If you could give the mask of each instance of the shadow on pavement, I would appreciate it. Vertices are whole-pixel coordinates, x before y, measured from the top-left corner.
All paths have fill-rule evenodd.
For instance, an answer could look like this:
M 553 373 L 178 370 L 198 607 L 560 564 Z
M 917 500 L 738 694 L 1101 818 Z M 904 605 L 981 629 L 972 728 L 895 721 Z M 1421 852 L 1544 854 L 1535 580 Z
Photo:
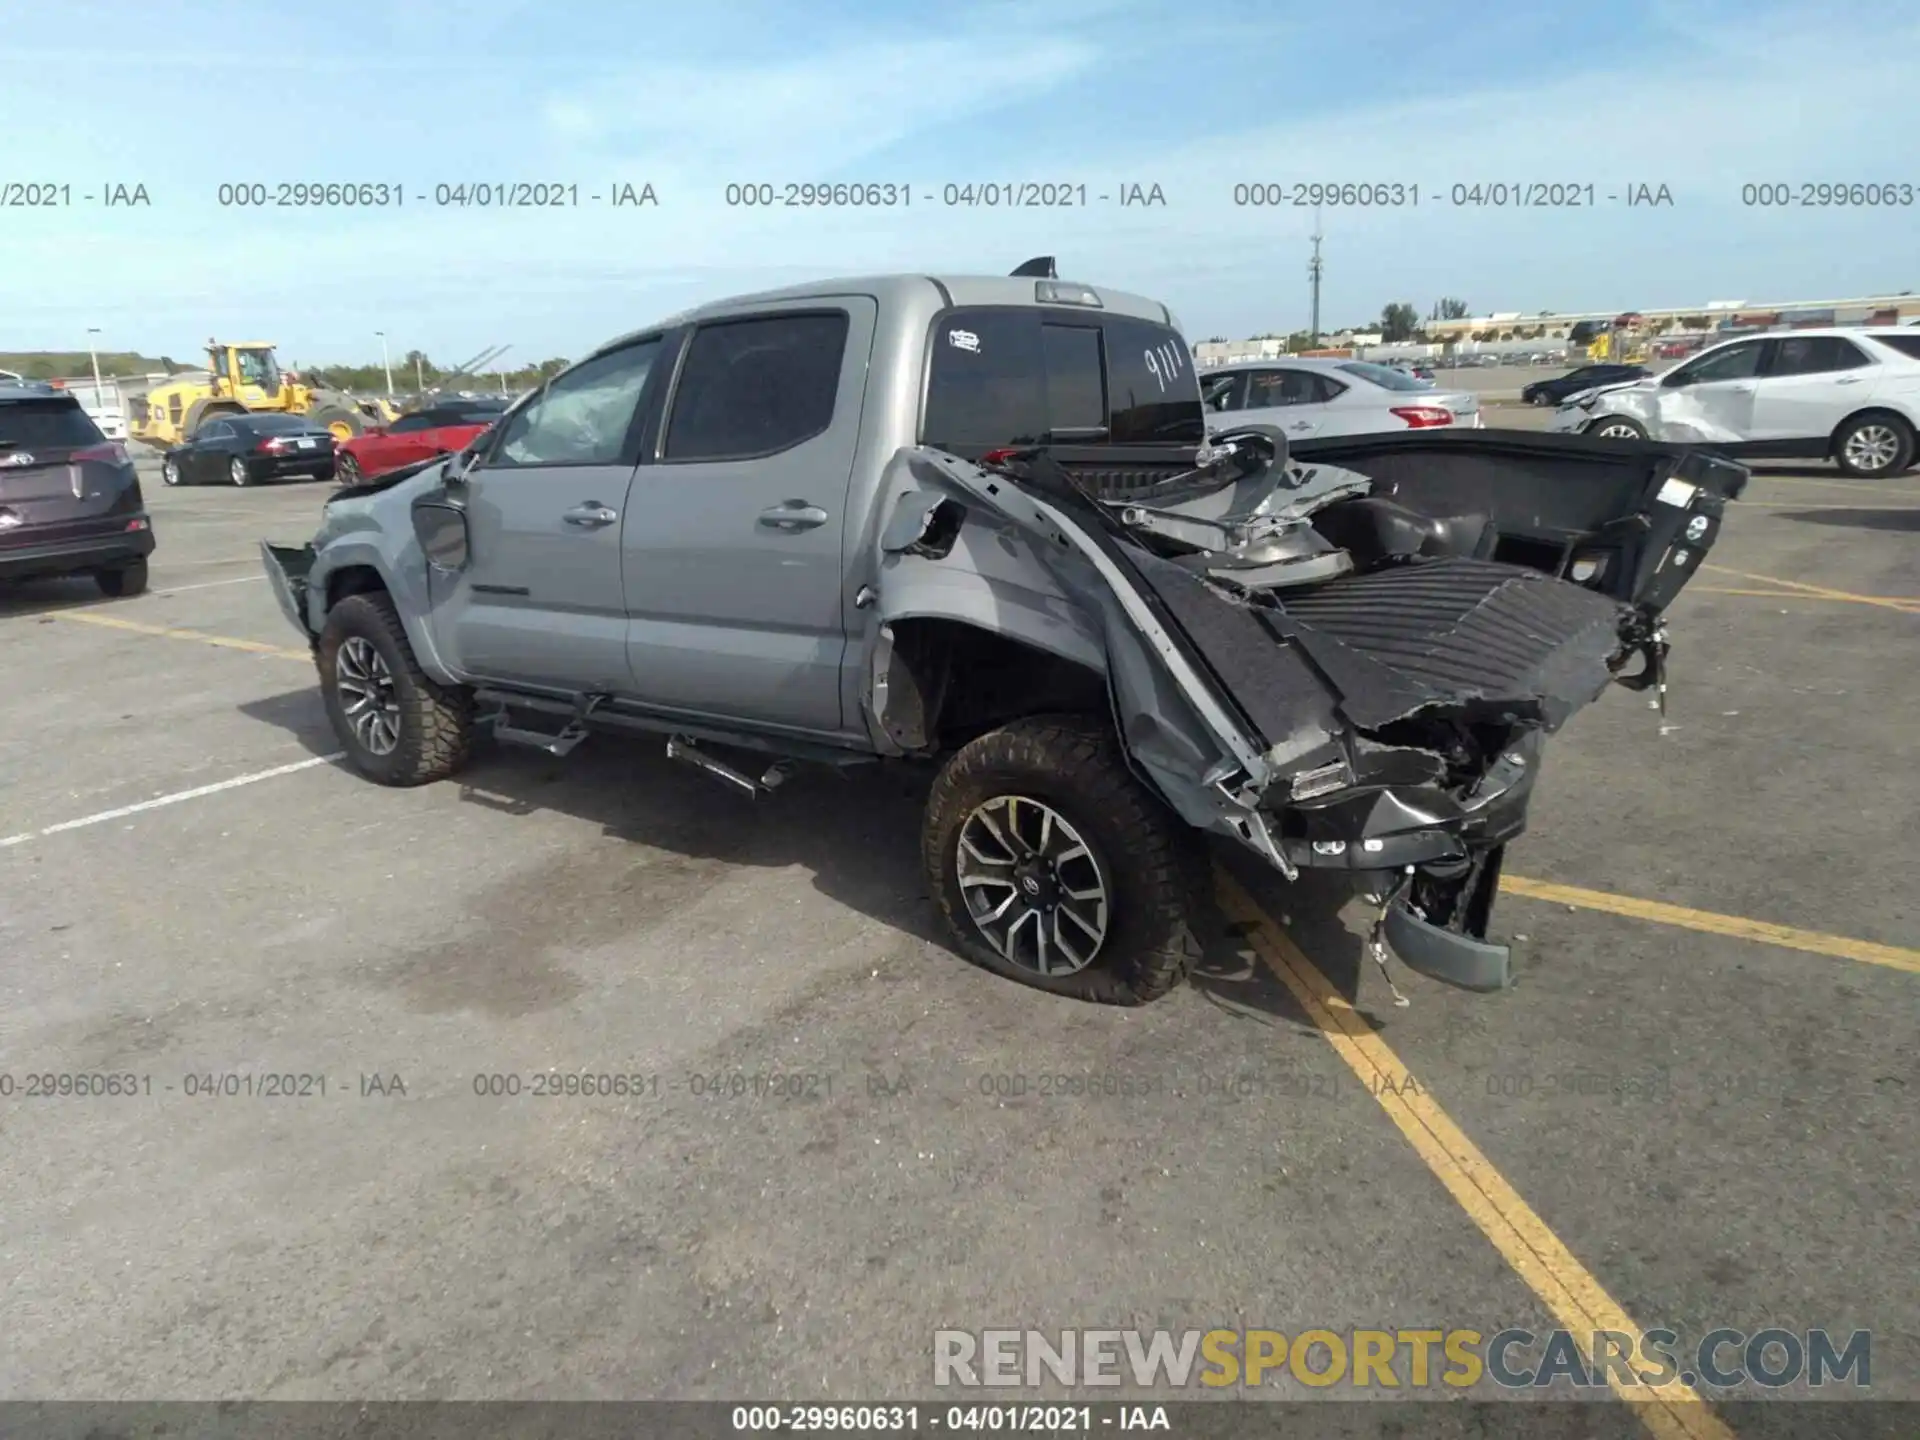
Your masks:
M 516 817 L 547 810 L 597 824 L 605 835 L 686 858 L 745 867 L 805 868 L 820 894 L 910 936 L 945 948 L 945 935 L 920 868 L 921 815 L 934 772 L 928 766 L 886 761 L 841 772 L 801 765 L 773 796 L 751 800 L 663 754 L 664 743 L 607 734 L 594 737 L 564 760 L 520 747 L 480 741 L 468 768 L 455 780 L 462 802 Z M 1221 846 L 1212 852 L 1349 1000 L 1354 1000 L 1363 957 L 1362 941 L 1342 925 L 1339 912 L 1352 894 L 1346 885 L 1311 876 L 1292 886 Z M 1203 951 L 1191 981 L 1209 1002 L 1240 1019 L 1315 1032 L 1316 1028 L 1281 980 L 1255 954 L 1208 896 L 1197 917 Z M 339 750 L 316 689 L 308 688 L 241 704 L 240 713 L 287 732 L 308 752 L 319 756 Z
M 1776 518 L 1818 525 L 1908 533 L 1920 532 L 1920 505 L 1902 508 L 1848 508 L 1782 512 Z
M 0 621 L 101 604 L 107 599 L 90 576 L 78 576 L 0 583 Z

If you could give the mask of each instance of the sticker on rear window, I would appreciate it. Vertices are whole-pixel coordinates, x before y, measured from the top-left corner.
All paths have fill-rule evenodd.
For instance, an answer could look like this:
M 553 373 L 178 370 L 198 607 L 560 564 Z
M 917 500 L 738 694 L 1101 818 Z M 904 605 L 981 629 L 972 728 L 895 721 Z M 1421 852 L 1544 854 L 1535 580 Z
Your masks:
M 1697 486 L 1675 479 L 1668 479 L 1657 493 L 1656 499 L 1661 503 L 1683 508 L 1689 505 L 1697 492 Z
M 978 354 L 980 350 L 979 336 L 974 332 L 962 329 L 949 330 L 949 343 L 953 347 L 969 353 Z

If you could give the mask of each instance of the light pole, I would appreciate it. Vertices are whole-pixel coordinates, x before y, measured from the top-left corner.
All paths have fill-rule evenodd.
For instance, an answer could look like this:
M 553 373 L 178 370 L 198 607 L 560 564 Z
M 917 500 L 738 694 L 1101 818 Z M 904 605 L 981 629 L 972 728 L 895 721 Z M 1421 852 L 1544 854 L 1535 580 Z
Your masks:
M 97 407 L 103 404 L 102 390 L 95 343 L 92 338 L 101 333 L 98 327 L 88 327 L 90 361 L 93 375 L 95 399 Z
M 376 331 L 376 335 L 382 340 L 383 371 L 385 375 L 386 393 L 390 400 L 393 394 L 393 388 L 390 364 L 388 356 L 388 345 L 385 331 Z
M 416 377 L 416 396 L 424 395 L 424 382 L 422 372 L 422 358 L 417 351 L 415 355 Z

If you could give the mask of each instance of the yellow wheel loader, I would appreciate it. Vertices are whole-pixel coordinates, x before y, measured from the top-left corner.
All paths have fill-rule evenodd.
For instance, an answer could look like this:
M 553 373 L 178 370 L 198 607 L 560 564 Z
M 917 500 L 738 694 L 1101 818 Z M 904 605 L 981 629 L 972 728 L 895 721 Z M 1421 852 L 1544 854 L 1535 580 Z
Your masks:
M 304 383 L 281 370 L 271 342 L 225 342 L 207 341 L 209 363 L 207 377 L 190 376 L 169 380 L 132 401 L 130 433 L 134 439 L 162 450 L 190 438 L 210 416 L 246 412 L 276 412 L 306 416 L 329 429 L 338 440 L 350 439 L 371 427 L 390 423 L 399 416 L 396 409 L 384 399 L 363 399 L 323 384 Z

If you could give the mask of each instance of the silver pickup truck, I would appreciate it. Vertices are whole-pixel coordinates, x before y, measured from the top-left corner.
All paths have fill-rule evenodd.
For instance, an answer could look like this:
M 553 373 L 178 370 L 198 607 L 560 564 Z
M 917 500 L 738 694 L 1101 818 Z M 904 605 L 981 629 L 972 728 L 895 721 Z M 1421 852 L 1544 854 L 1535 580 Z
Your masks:
M 745 795 L 773 793 L 795 763 L 935 762 L 921 843 L 928 880 L 957 950 L 1000 974 L 1085 999 L 1137 1005 L 1177 986 L 1193 958 L 1206 833 L 1223 836 L 1290 880 L 1309 868 L 1347 872 L 1377 904 L 1376 955 L 1475 991 L 1509 984 L 1508 953 L 1486 937 L 1505 844 L 1521 831 L 1543 737 L 1612 684 L 1662 689 L 1667 646 L 1659 616 L 1711 546 L 1745 469 L 1669 447 L 1489 431 L 1364 436 L 1294 448 L 1270 428 L 1209 433 L 1190 348 L 1164 304 L 1062 279 L 1032 261 L 1010 277 L 892 276 L 832 281 L 718 302 L 611 341 L 519 402 L 466 451 L 334 493 L 310 543 L 262 546 L 279 605 L 312 647 L 331 721 L 358 770 L 384 785 L 419 785 L 460 769 L 477 734 L 565 753 L 594 732 L 643 732 Z

